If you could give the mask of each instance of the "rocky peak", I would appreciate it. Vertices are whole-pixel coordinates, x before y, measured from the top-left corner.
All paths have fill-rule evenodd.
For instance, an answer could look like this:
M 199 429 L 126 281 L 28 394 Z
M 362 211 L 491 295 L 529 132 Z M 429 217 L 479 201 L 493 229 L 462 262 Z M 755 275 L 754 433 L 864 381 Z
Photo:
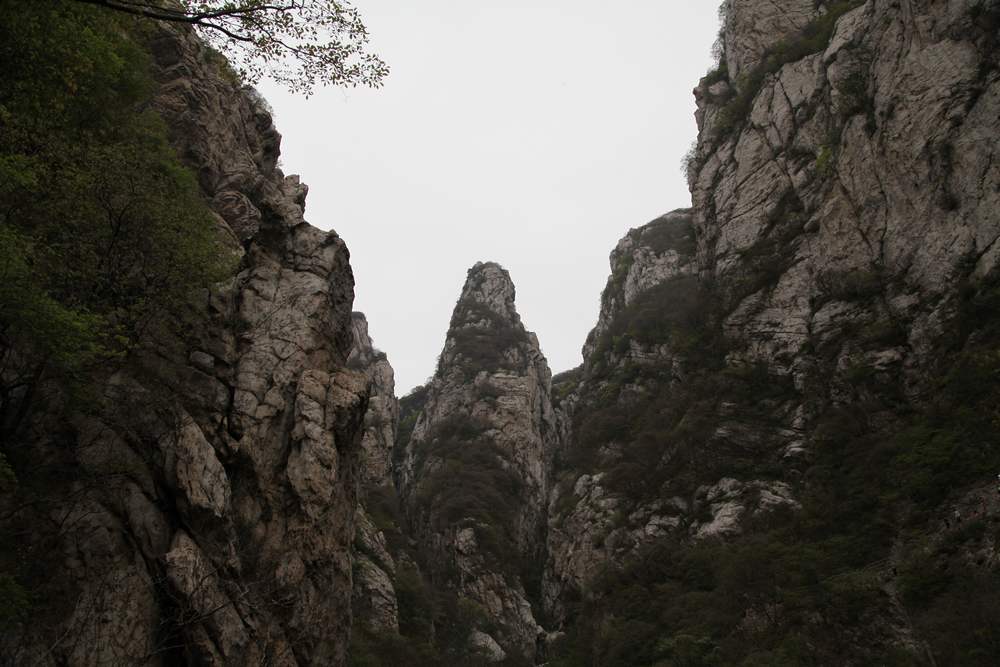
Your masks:
M 495 262 L 477 262 L 469 271 L 452 319 L 452 326 L 469 323 L 475 323 L 475 317 L 481 314 L 481 309 L 484 308 L 513 324 L 521 322 L 515 308 L 515 288 L 508 271 Z
M 514 306 L 514 286 L 507 271 L 495 263 L 478 263 L 470 270 L 454 312 L 436 375 L 426 389 L 426 398 L 408 443 L 404 444 L 399 479 L 412 530 L 439 576 L 448 579 L 448 588 L 485 609 L 485 617 L 476 621 L 474 634 L 469 638 L 471 651 L 496 644 L 495 659 L 510 654 L 534 657 L 539 628 L 530 600 L 537 597 L 523 573 L 540 566 L 544 546 L 545 512 L 552 454 L 556 446 L 555 416 L 550 401 L 551 374 L 534 335 L 526 331 Z
M 674 278 L 694 275 L 697 270 L 695 259 L 696 243 L 692 212 L 686 209 L 679 209 L 666 214 L 641 227 L 632 229 L 619 242 L 610 255 L 611 273 L 601 297 L 601 308 L 596 326 L 590 333 L 583 348 L 584 359 L 592 357 L 600 340 L 609 330 L 613 322 L 643 293 Z
M 505 370 L 518 373 L 526 372 L 533 365 L 549 382 L 550 375 L 535 334 L 525 329 L 515 307 L 515 287 L 506 269 L 493 262 L 478 262 L 467 272 L 467 278 L 452 314 L 444 348 L 440 357 L 436 377 L 443 378 L 453 374 L 452 381 L 462 382 L 479 374 Z

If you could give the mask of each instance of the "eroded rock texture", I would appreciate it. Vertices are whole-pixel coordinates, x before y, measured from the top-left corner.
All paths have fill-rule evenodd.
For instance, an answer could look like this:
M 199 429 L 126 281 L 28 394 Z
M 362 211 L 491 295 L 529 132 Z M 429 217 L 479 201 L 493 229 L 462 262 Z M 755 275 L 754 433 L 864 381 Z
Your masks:
M 343 665 L 351 619 L 351 547 L 355 530 L 356 491 L 370 378 L 346 368 L 352 337 L 353 278 L 344 242 L 333 232 L 322 232 L 303 221 L 306 187 L 276 167 L 280 138 L 260 97 L 225 76 L 215 57 L 187 30 L 163 30 L 150 42 L 159 86 L 154 103 L 168 125 L 179 155 L 195 172 L 233 252 L 243 256 L 234 279 L 193 299 L 184 323 L 164 323 L 139 353 L 108 374 L 67 422 L 56 408 L 62 399 L 55 388 L 47 398 L 52 411 L 35 413 L 27 439 L 32 470 L 21 479 L 21 505 L 5 509 L 4 518 L 23 541 L 22 552 L 38 602 L 30 620 L 0 640 L 4 660 L 11 664 L 67 665 L 206 664 Z
M 530 601 L 537 598 L 537 584 L 528 573 L 536 569 L 544 549 L 545 512 L 550 464 L 556 441 L 555 417 L 549 399 L 551 375 L 534 334 L 525 330 L 514 307 L 514 287 L 507 272 L 495 263 L 479 263 L 471 269 L 453 315 L 436 374 L 427 388 L 426 400 L 404 452 L 399 473 L 402 493 L 413 533 L 430 557 L 436 582 L 459 593 L 481 617 L 469 641 L 492 661 L 508 654 L 534 657 L 540 628 Z
M 383 531 L 377 526 L 372 514 L 378 515 L 379 507 L 373 512 L 370 506 L 386 498 L 393 500 L 396 494 L 392 480 L 391 459 L 399 418 L 399 403 L 395 396 L 394 372 L 385 354 L 375 348 L 368 331 L 368 324 L 364 314 L 355 312 L 352 316 L 354 344 L 347 362 L 349 367 L 365 373 L 370 383 L 370 396 L 365 417 L 360 466 L 360 491 L 355 537 L 353 609 L 355 622 L 360 624 L 369 632 L 376 635 L 395 634 L 399 632 L 398 604 L 394 581 L 397 568 L 396 559 Z
M 858 568 L 852 594 L 871 596 L 854 620 L 832 623 L 846 640 L 828 647 L 805 613 L 799 626 L 810 659 L 862 665 L 896 651 L 905 664 L 958 659 L 927 619 L 934 615 L 905 596 L 898 575 L 915 547 L 902 526 L 921 521 L 934 502 L 928 484 L 940 484 L 941 498 L 960 489 L 983 490 L 993 477 L 989 466 L 947 475 L 922 457 L 929 452 L 986 461 L 980 444 L 963 455 L 926 443 L 927 429 L 966 442 L 995 438 L 991 427 L 955 415 L 978 398 L 955 392 L 968 368 L 979 367 L 995 340 L 984 307 L 996 287 L 1000 192 L 997 129 L 1000 118 L 1000 4 L 990 1 L 732 2 L 725 7 L 723 66 L 697 87 L 699 140 L 688 167 L 694 205 L 629 233 L 616 248 L 598 323 L 585 345 L 585 366 L 554 381 L 559 415 L 565 426 L 550 504 L 545 603 L 556 625 L 587 619 L 589 635 L 576 635 L 570 643 L 593 640 L 591 660 L 633 631 L 632 646 L 643 644 L 641 617 L 620 587 L 664 585 L 664 596 L 702 595 L 734 572 L 715 570 L 716 583 L 699 589 L 670 578 L 703 555 L 747 554 L 767 540 L 819 540 L 807 531 L 773 538 L 778 526 L 822 525 L 823 537 L 854 544 L 871 563 Z M 794 602 L 780 596 L 755 604 L 748 593 L 729 641 L 766 642 L 767 632 L 786 632 Z M 731 645 L 688 636 L 648 645 L 648 664 L 705 650 L 704 658 L 743 654 Z M 968 547 L 969 581 L 992 576 L 990 538 L 973 538 Z M 852 570 L 845 560 L 823 566 L 836 583 Z M 666 631 L 695 632 L 681 614 Z M 657 576 L 655 562 L 674 562 Z M 767 659 L 791 655 L 786 645 Z M 721 592 L 714 609 L 727 607 Z M 940 524 L 921 524 L 929 534 Z

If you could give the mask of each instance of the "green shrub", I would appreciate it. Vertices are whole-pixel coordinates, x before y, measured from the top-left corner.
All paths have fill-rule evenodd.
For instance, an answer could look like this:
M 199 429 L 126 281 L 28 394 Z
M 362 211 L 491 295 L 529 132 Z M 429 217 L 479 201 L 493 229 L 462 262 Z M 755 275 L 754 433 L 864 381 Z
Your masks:
M 397 466 L 401 463 L 417 421 L 422 412 L 428 396 L 429 390 L 427 385 L 416 386 L 409 394 L 399 399 L 400 416 L 392 452 L 393 463 Z
M 641 237 L 641 242 L 656 253 L 661 254 L 669 250 L 673 250 L 683 256 L 692 256 L 696 249 L 695 231 L 692 222 L 692 216 L 689 214 L 684 217 L 661 218 L 653 221 L 642 228 Z
M 873 269 L 852 269 L 840 271 L 830 271 L 820 274 L 816 280 L 826 299 L 840 301 L 864 301 L 880 295 L 883 291 L 883 278 L 877 270 Z
M 552 379 L 552 399 L 554 404 L 558 405 L 567 397 L 576 390 L 583 376 L 583 367 L 581 366 L 574 369 L 557 374 Z
M 5 20 L 0 25 L 0 177 L 0 328 L 0 353 L 16 348 L 20 368 L 7 369 L 19 387 L 50 380 L 64 386 L 75 385 L 92 366 L 121 357 L 150 336 L 152 327 L 181 327 L 192 294 L 230 275 L 235 259 L 222 247 L 212 218 L 193 175 L 183 167 L 169 144 L 166 126 L 149 105 L 153 89 L 149 59 L 139 44 L 133 20 L 78 4 L 43 1 L 28 3 L 5 0 L 0 5 Z M 0 402 L 4 430 L 13 428 L 15 405 L 5 384 Z
M 17 582 L 15 578 L 7 574 L 0 573 L 0 628 L 6 627 L 24 619 L 30 608 L 30 598 L 27 591 Z
M 516 538 L 516 521 L 521 508 L 524 483 L 508 461 L 508 455 L 496 445 L 488 435 L 489 423 L 459 414 L 440 422 L 416 451 L 415 469 L 420 481 L 416 489 L 417 510 L 432 519 L 432 526 L 439 531 L 459 526 L 472 526 L 475 530 L 478 543 L 485 554 L 494 558 L 496 564 L 508 571 L 516 571 L 520 561 Z
M 834 158 L 834 152 L 829 145 L 822 145 L 816 155 L 815 162 L 817 174 L 821 177 L 830 174 L 835 165 Z
M 468 300 L 457 303 L 448 333 L 455 343 L 454 352 L 462 357 L 466 377 L 470 379 L 480 371 L 519 370 L 519 367 L 512 362 L 505 353 L 512 348 L 527 344 L 529 340 L 527 334 L 521 325 L 509 323 L 506 319 L 475 300 Z
M 702 82 L 707 88 L 721 81 L 728 81 L 729 76 L 727 63 L 723 61 L 718 64 L 718 66 L 709 71 L 703 79 Z

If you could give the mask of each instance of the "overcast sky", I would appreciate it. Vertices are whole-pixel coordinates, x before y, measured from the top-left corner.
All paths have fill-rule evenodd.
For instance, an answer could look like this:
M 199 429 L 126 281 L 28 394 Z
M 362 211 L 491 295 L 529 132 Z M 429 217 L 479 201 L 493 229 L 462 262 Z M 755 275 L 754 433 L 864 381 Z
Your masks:
M 376 346 L 385 351 L 396 372 L 397 394 L 402 396 L 433 373 L 450 317 L 469 267 L 479 260 L 497 260 L 509 270 L 517 288 L 517 307 L 527 328 L 536 332 L 554 373 L 580 364 L 580 349 L 597 316 L 600 293 L 609 274 L 608 253 L 629 229 L 691 202 L 679 163 L 695 136 L 693 87 L 711 65 L 710 48 L 717 31 L 717 0 L 420 0 L 355 0 L 371 33 L 373 47 L 390 65 L 391 73 L 383 89 L 325 89 L 304 100 L 266 82 L 259 87 L 273 106 L 282 141 L 284 172 L 300 174 L 310 188 L 305 217 L 316 226 L 337 231 L 349 246 L 356 283 L 355 309 L 366 312 Z

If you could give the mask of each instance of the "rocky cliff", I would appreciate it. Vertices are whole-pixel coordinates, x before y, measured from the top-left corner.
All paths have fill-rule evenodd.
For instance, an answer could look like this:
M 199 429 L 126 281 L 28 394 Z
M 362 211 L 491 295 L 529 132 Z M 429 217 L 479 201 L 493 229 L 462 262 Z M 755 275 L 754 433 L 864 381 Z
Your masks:
M 918 664 L 986 664 L 995 657 L 988 600 L 971 591 L 996 581 L 996 502 L 987 497 L 998 459 L 996 422 L 972 415 L 995 394 L 994 325 L 988 312 L 995 296 L 998 184 L 996 128 L 1000 113 L 1000 73 L 995 48 L 1000 30 L 1000 7 L 994 2 L 730 2 L 724 4 L 721 63 L 697 87 L 699 141 L 687 164 L 694 206 L 631 232 L 616 248 L 597 326 L 584 347 L 585 365 L 556 385 L 569 426 L 551 501 L 545 601 L 571 634 L 559 652 L 567 664 L 723 663 Z M 980 381 L 981 397 L 961 388 Z
M 18 561 L 33 602 L 30 617 L 0 639 L 4 664 L 75 665 L 132 664 L 283 665 L 344 664 L 351 620 L 352 548 L 359 460 L 377 457 L 377 434 L 365 429 L 370 383 L 383 395 L 382 372 L 370 377 L 351 369 L 353 279 L 347 249 L 336 233 L 319 231 L 303 220 L 306 187 L 276 167 L 281 142 L 265 104 L 252 90 L 239 87 L 218 57 L 184 29 L 156 31 L 149 44 L 158 88 L 152 103 L 166 122 L 179 156 L 193 170 L 232 252 L 242 257 L 234 279 L 192 299 L 183 323 L 159 331 L 123 363 L 93 380 L 85 408 L 62 409 L 59 388 L 52 388 L 31 415 L 20 447 L 10 456 L 21 478 L 17 496 L 4 496 L 3 522 L 19 539 Z
M 699 139 L 686 164 L 694 204 L 628 232 L 611 254 L 611 271 L 580 368 L 552 378 L 535 336 L 520 322 L 510 275 L 496 263 L 478 263 L 467 274 L 433 379 L 397 402 L 390 365 L 372 344 L 363 315 L 352 313 L 353 279 L 342 239 L 304 222 L 305 187 L 276 167 L 280 138 L 263 101 L 227 76 L 224 64 L 184 30 L 159 32 L 150 41 L 159 89 L 153 99 L 183 160 L 194 172 L 239 268 L 234 279 L 192 299 L 180 326 L 164 327 L 126 361 L 97 373 L 82 403 L 51 386 L 26 423 L 13 463 L 20 487 L 1 496 L 0 523 L 19 543 L 11 552 L 37 603 L 0 640 L 0 655 L 9 664 L 532 664 L 571 665 L 996 664 L 1000 620 L 993 594 L 1000 584 L 1000 500 L 993 482 L 999 469 L 1000 223 L 1000 4 L 995 0 L 726 1 L 718 63 L 695 90 Z
M 996 395 L 995 329 L 998 162 L 998 3 L 730 1 L 723 6 L 719 65 L 697 87 L 699 140 L 687 163 L 694 204 L 629 232 L 615 249 L 597 323 L 584 345 L 584 365 L 551 381 L 513 309 L 513 288 L 501 268 L 486 263 L 471 270 L 432 383 L 406 399 L 395 469 L 412 536 L 423 552 L 431 585 L 461 593 L 472 622 L 457 653 L 494 661 L 530 657 L 560 665 L 753 664 L 990 664 L 996 657 L 995 611 L 986 592 L 996 585 L 998 503 L 988 486 L 1000 464 L 997 424 L 988 406 Z
M 478 263 L 470 270 L 453 315 L 435 376 L 426 389 L 426 397 L 402 457 L 398 477 L 411 529 L 434 564 L 432 575 L 439 585 L 458 591 L 478 619 L 470 636 L 473 644 L 495 660 L 512 653 L 533 659 L 540 627 L 530 600 L 537 597 L 538 568 L 545 541 L 545 512 L 550 464 L 556 443 L 555 417 L 549 399 L 551 376 L 535 336 L 524 328 L 514 306 L 515 289 L 507 272 L 495 263 Z

